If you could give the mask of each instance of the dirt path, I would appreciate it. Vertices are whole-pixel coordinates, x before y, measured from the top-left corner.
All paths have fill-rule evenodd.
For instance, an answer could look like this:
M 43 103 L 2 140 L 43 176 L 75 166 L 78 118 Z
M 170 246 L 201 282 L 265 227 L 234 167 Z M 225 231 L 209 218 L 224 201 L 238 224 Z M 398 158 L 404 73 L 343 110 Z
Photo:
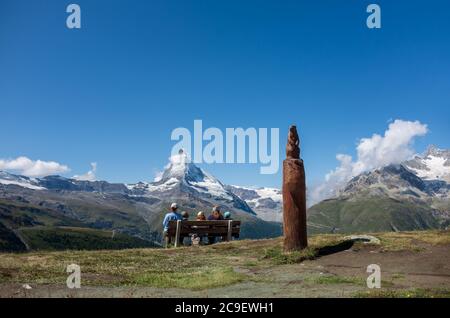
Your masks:
M 65 285 L 31 285 L 32 289 L 26 289 L 20 284 L 0 284 L 0 297 L 218 297 L 223 298 L 232 297 L 350 297 L 357 292 L 367 291 L 366 280 L 367 276 L 366 269 L 369 264 L 377 264 L 381 266 L 382 282 L 382 289 L 411 289 L 415 288 L 450 289 L 450 245 L 429 245 L 419 251 L 396 251 L 384 252 L 380 247 L 368 246 L 360 246 L 298 264 L 273 266 L 264 268 L 235 268 L 235 271 L 247 274 L 251 278 L 244 282 L 224 287 L 197 291 L 171 288 L 167 289 L 144 287 L 103 287 L 83 286 L 78 290 L 68 290 Z

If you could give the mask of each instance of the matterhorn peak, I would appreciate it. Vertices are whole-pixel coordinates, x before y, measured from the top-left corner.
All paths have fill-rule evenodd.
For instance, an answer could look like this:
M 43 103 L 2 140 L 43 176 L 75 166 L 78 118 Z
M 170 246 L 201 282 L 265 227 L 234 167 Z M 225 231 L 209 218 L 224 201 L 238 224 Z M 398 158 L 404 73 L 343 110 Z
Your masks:
M 187 153 L 185 153 L 181 148 L 178 153 L 174 155 L 169 158 L 169 163 L 165 170 L 172 177 L 183 177 L 186 173 L 188 169 L 188 165 L 190 164 L 190 159 Z
M 223 197 L 227 199 L 231 199 L 230 194 L 225 190 L 223 185 L 220 181 L 191 162 L 189 155 L 185 151 L 181 150 L 176 154 L 169 157 L 169 162 L 160 176 L 156 181 L 151 184 L 150 189 L 157 191 L 166 191 L 180 187 L 202 193 L 209 193 L 214 196 Z
M 178 181 L 194 182 L 198 182 L 204 180 L 207 175 L 204 171 L 191 162 L 189 155 L 184 151 L 181 148 L 178 153 L 170 157 L 168 165 L 166 165 L 165 169 L 157 183 L 165 183 L 168 181 L 175 181 L 175 179 Z

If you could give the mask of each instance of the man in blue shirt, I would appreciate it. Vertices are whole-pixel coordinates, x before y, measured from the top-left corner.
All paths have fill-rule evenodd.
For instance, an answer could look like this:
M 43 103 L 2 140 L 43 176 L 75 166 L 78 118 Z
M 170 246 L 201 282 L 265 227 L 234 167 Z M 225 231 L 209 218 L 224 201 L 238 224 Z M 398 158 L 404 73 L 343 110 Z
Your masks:
M 166 243 L 166 247 L 169 242 L 168 232 L 169 222 L 172 221 L 182 220 L 182 215 L 177 212 L 177 208 L 178 208 L 176 203 L 172 203 L 171 206 L 171 212 L 167 213 L 164 218 L 163 223 L 163 231 L 164 231 L 163 235 L 165 239 Z

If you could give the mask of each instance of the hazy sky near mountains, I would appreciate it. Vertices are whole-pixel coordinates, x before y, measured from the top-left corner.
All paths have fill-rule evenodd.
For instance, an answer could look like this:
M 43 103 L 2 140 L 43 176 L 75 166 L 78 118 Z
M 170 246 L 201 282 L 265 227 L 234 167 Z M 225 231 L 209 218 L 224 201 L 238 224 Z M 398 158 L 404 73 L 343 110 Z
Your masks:
M 97 178 L 115 182 L 151 181 L 166 164 L 173 144 L 169 135 L 177 126 L 192 129 L 194 119 L 202 119 L 204 127 L 280 128 L 280 160 L 283 156 L 288 125 L 298 123 L 309 186 L 318 185 L 328 173 L 332 177 L 345 165 L 352 174 L 363 159 L 359 154 L 362 138 L 373 140 L 376 149 L 392 150 L 387 158 L 396 158 L 395 151 L 422 152 L 430 144 L 449 149 L 450 88 L 450 1 L 376 1 L 382 8 L 382 29 L 368 30 L 365 23 L 367 1 L 195 1 L 191 0 L 113 1 L 71 1 L 80 5 L 82 12 L 82 27 L 79 31 L 66 29 L 66 1 L 0 0 L 0 169 L 12 169 L 34 175 L 47 171 L 87 179 Z M 275 175 L 259 175 L 259 164 L 215 164 L 201 166 L 227 184 L 267 186 L 280 186 L 281 170 Z M 416 124 L 417 131 L 398 148 L 392 149 L 372 138 L 375 133 L 383 137 L 397 119 Z M 336 154 L 351 155 L 352 159 L 342 156 L 336 161 Z

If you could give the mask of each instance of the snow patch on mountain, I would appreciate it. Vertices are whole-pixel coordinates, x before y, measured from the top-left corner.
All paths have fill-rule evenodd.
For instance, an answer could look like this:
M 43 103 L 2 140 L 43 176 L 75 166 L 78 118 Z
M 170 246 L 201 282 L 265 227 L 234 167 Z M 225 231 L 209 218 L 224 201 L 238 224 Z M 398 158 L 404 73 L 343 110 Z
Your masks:
M 45 190 L 46 188 L 38 185 L 38 181 L 37 179 L 20 176 L 7 173 L 7 172 L 0 171 L 0 184 L 7 185 L 13 185 L 34 190 Z
M 247 200 L 247 202 L 253 202 L 257 208 L 260 204 L 260 200 L 263 199 L 270 199 L 274 201 L 279 203 L 282 202 L 282 194 L 280 190 L 276 188 L 260 187 L 261 188 L 253 187 L 246 187 L 238 186 L 234 185 L 234 187 L 245 189 L 256 192 L 257 197 Z
M 429 169 L 423 170 L 417 169 L 413 169 L 419 177 L 427 179 L 439 179 L 450 173 L 450 167 L 448 167 L 444 166 L 444 165 L 446 161 L 444 158 L 435 157 L 431 156 L 424 159 L 422 159 L 422 163 Z
M 233 193 L 245 201 L 256 213 L 258 217 L 266 221 L 282 222 L 282 194 L 280 190 L 276 188 L 262 187 L 246 187 L 234 185 L 231 185 L 226 187 Z
M 405 166 L 409 169 L 419 177 L 428 180 L 443 180 L 450 183 L 450 150 L 445 150 L 439 149 L 433 146 L 430 146 L 424 155 L 417 155 L 412 159 L 405 162 Z

